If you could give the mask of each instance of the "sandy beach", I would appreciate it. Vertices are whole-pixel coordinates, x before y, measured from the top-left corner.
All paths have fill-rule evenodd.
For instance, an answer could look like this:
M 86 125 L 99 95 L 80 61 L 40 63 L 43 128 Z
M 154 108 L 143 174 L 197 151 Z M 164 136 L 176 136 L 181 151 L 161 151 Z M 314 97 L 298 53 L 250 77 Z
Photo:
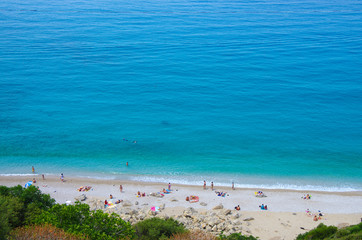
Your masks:
M 114 201 L 119 200 L 128 201 L 132 203 L 131 209 L 138 211 L 156 206 L 162 206 L 166 207 L 159 213 L 160 217 L 166 215 L 176 217 L 182 215 L 186 208 L 192 207 L 199 213 L 206 214 L 212 212 L 215 206 L 222 204 L 224 209 L 231 209 L 230 216 L 239 215 L 243 234 L 250 234 L 261 239 L 294 239 L 297 235 L 313 228 L 322 223 L 328 225 L 343 226 L 360 223 L 362 216 L 362 192 L 327 192 L 307 191 L 252 189 L 234 189 L 215 186 L 212 191 L 209 182 L 205 191 L 200 181 L 200 186 L 178 185 L 171 184 L 172 192 L 161 198 L 150 196 L 151 193 L 155 193 L 168 188 L 168 183 L 126 182 L 128 181 L 80 178 L 76 178 L 66 175 L 63 183 L 58 176 L 46 176 L 44 181 L 41 175 L 34 174 L 30 176 L 0 176 L 0 185 L 14 186 L 19 184 L 23 186 L 26 182 L 34 178 L 38 181 L 34 185 L 39 187 L 42 192 L 50 194 L 60 204 L 68 202 L 74 203 L 76 197 L 85 194 L 87 198 L 84 202 L 88 203 L 98 201 L 110 200 L 111 193 Z M 199 202 L 191 203 L 185 200 L 189 195 L 195 195 L 199 197 Z M 319 210 L 323 213 L 322 219 L 313 222 L 313 217 Z M 91 186 L 90 191 L 80 192 L 77 189 L 83 186 Z M 262 191 L 267 197 L 260 198 L 255 196 L 256 191 Z M 121 211 L 122 205 L 118 204 L 113 207 L 115 212 Z M 215 191 L 227 192 L 225 197 L 218 196 Z M 268 205 L 268 210 L 260 210 L 260 204 Z M 146 197 L 137 197 L 137 191 L 145 193 Z M 311 194 L 311 200 L 302 199 L 307 194 Z M 240 212 L 233 208 L 240 204 Z M 305 211 L 309 209 L 313 216 L 309 216 Z M 124 187 L 121 193 L 119 185 Z M 249 218 L 254 218 L 249 221 L 244 221 Z

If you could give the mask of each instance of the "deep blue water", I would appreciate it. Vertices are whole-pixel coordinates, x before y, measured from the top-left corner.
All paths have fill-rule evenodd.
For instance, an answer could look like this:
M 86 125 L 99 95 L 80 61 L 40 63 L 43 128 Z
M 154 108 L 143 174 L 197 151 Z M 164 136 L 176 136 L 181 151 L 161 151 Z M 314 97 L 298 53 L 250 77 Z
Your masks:
M 237 186 L 255 186 L 310 189 L 343 190 L 362 190 L 362 2 L 357 0 L 235 1 L 166 0 L 114 1 L 14 1 L 0 1 L 0 174 L 28 174 L 34 165 L 37 173 L 74 175 L 152 181 L 167 181 L 198 184 L 205 180 L 228 185 L 234 180 Z

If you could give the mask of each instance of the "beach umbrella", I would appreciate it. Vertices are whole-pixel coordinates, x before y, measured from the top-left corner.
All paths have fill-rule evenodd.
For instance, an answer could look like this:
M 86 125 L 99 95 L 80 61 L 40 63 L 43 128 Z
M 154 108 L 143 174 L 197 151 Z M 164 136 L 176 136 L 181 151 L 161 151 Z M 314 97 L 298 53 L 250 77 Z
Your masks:
M 28 181 L 25 185 L 25 188 L 27 188 L 32 185 L 32 181 Z

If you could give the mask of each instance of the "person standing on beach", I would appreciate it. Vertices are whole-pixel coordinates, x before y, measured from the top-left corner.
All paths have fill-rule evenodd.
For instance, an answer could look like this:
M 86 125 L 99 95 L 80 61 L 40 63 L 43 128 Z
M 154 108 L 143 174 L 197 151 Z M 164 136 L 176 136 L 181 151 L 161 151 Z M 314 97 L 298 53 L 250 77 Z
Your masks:
M 61 177 L 60 178 L 63 183 L 64 181 L 64 177 L 63 173 L 61 173 Z
M 171 191 L 171 184 L 169 182 L 168 186 L 168 190 Z
M 235 190 L 234 186 L 234 182 L 232 182 L 232 190 Z
M 43 173 L 42 175 L 42 179 L 45 180 L 45 177 Z
M 121 185 L 120 185 L 120 190 L 121 194 L 123 190 L 123 186 Z
M 206 190 L 206 181 L 204 179 L 204 182 L 203 189 Z
M 35 169 L 33 165 L 32 168 L 32 173 L 35 173 Z
M 212 181 L 211 183 L 211 189 L 213 192 L 214 189 L 214 185 Z

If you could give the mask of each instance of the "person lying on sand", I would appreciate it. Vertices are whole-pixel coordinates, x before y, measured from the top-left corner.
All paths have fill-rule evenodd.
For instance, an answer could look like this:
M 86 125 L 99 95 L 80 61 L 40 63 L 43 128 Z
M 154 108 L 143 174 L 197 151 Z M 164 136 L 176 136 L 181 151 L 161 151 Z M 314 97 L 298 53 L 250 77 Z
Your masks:
M 88 191 L 93 187 L 89 186 L 84 186 L 86 187 L 82 186 L 76 190 L 78 190 L 80 192 Z
M 137 193 L 137 197 L 145 197 L 146 196 L 145 192 L 143 193 L 142 194 L 139 190 Z
M 261 209 L 262 210 L 267 210 L 267 208 L 268 210 L 267 205 L 261 204 L 263 205 L 259 206 Z
M 115 204 L 118 204 L 124 201 L 122 200 L 120 200 L 120 199 L 116 201 Z
M 216 191 L 214 192 L 218 195 L 216 196 L 220 196 L 225 197 L 227 192 L 223 193 L 225 192 L 220 192 Z

